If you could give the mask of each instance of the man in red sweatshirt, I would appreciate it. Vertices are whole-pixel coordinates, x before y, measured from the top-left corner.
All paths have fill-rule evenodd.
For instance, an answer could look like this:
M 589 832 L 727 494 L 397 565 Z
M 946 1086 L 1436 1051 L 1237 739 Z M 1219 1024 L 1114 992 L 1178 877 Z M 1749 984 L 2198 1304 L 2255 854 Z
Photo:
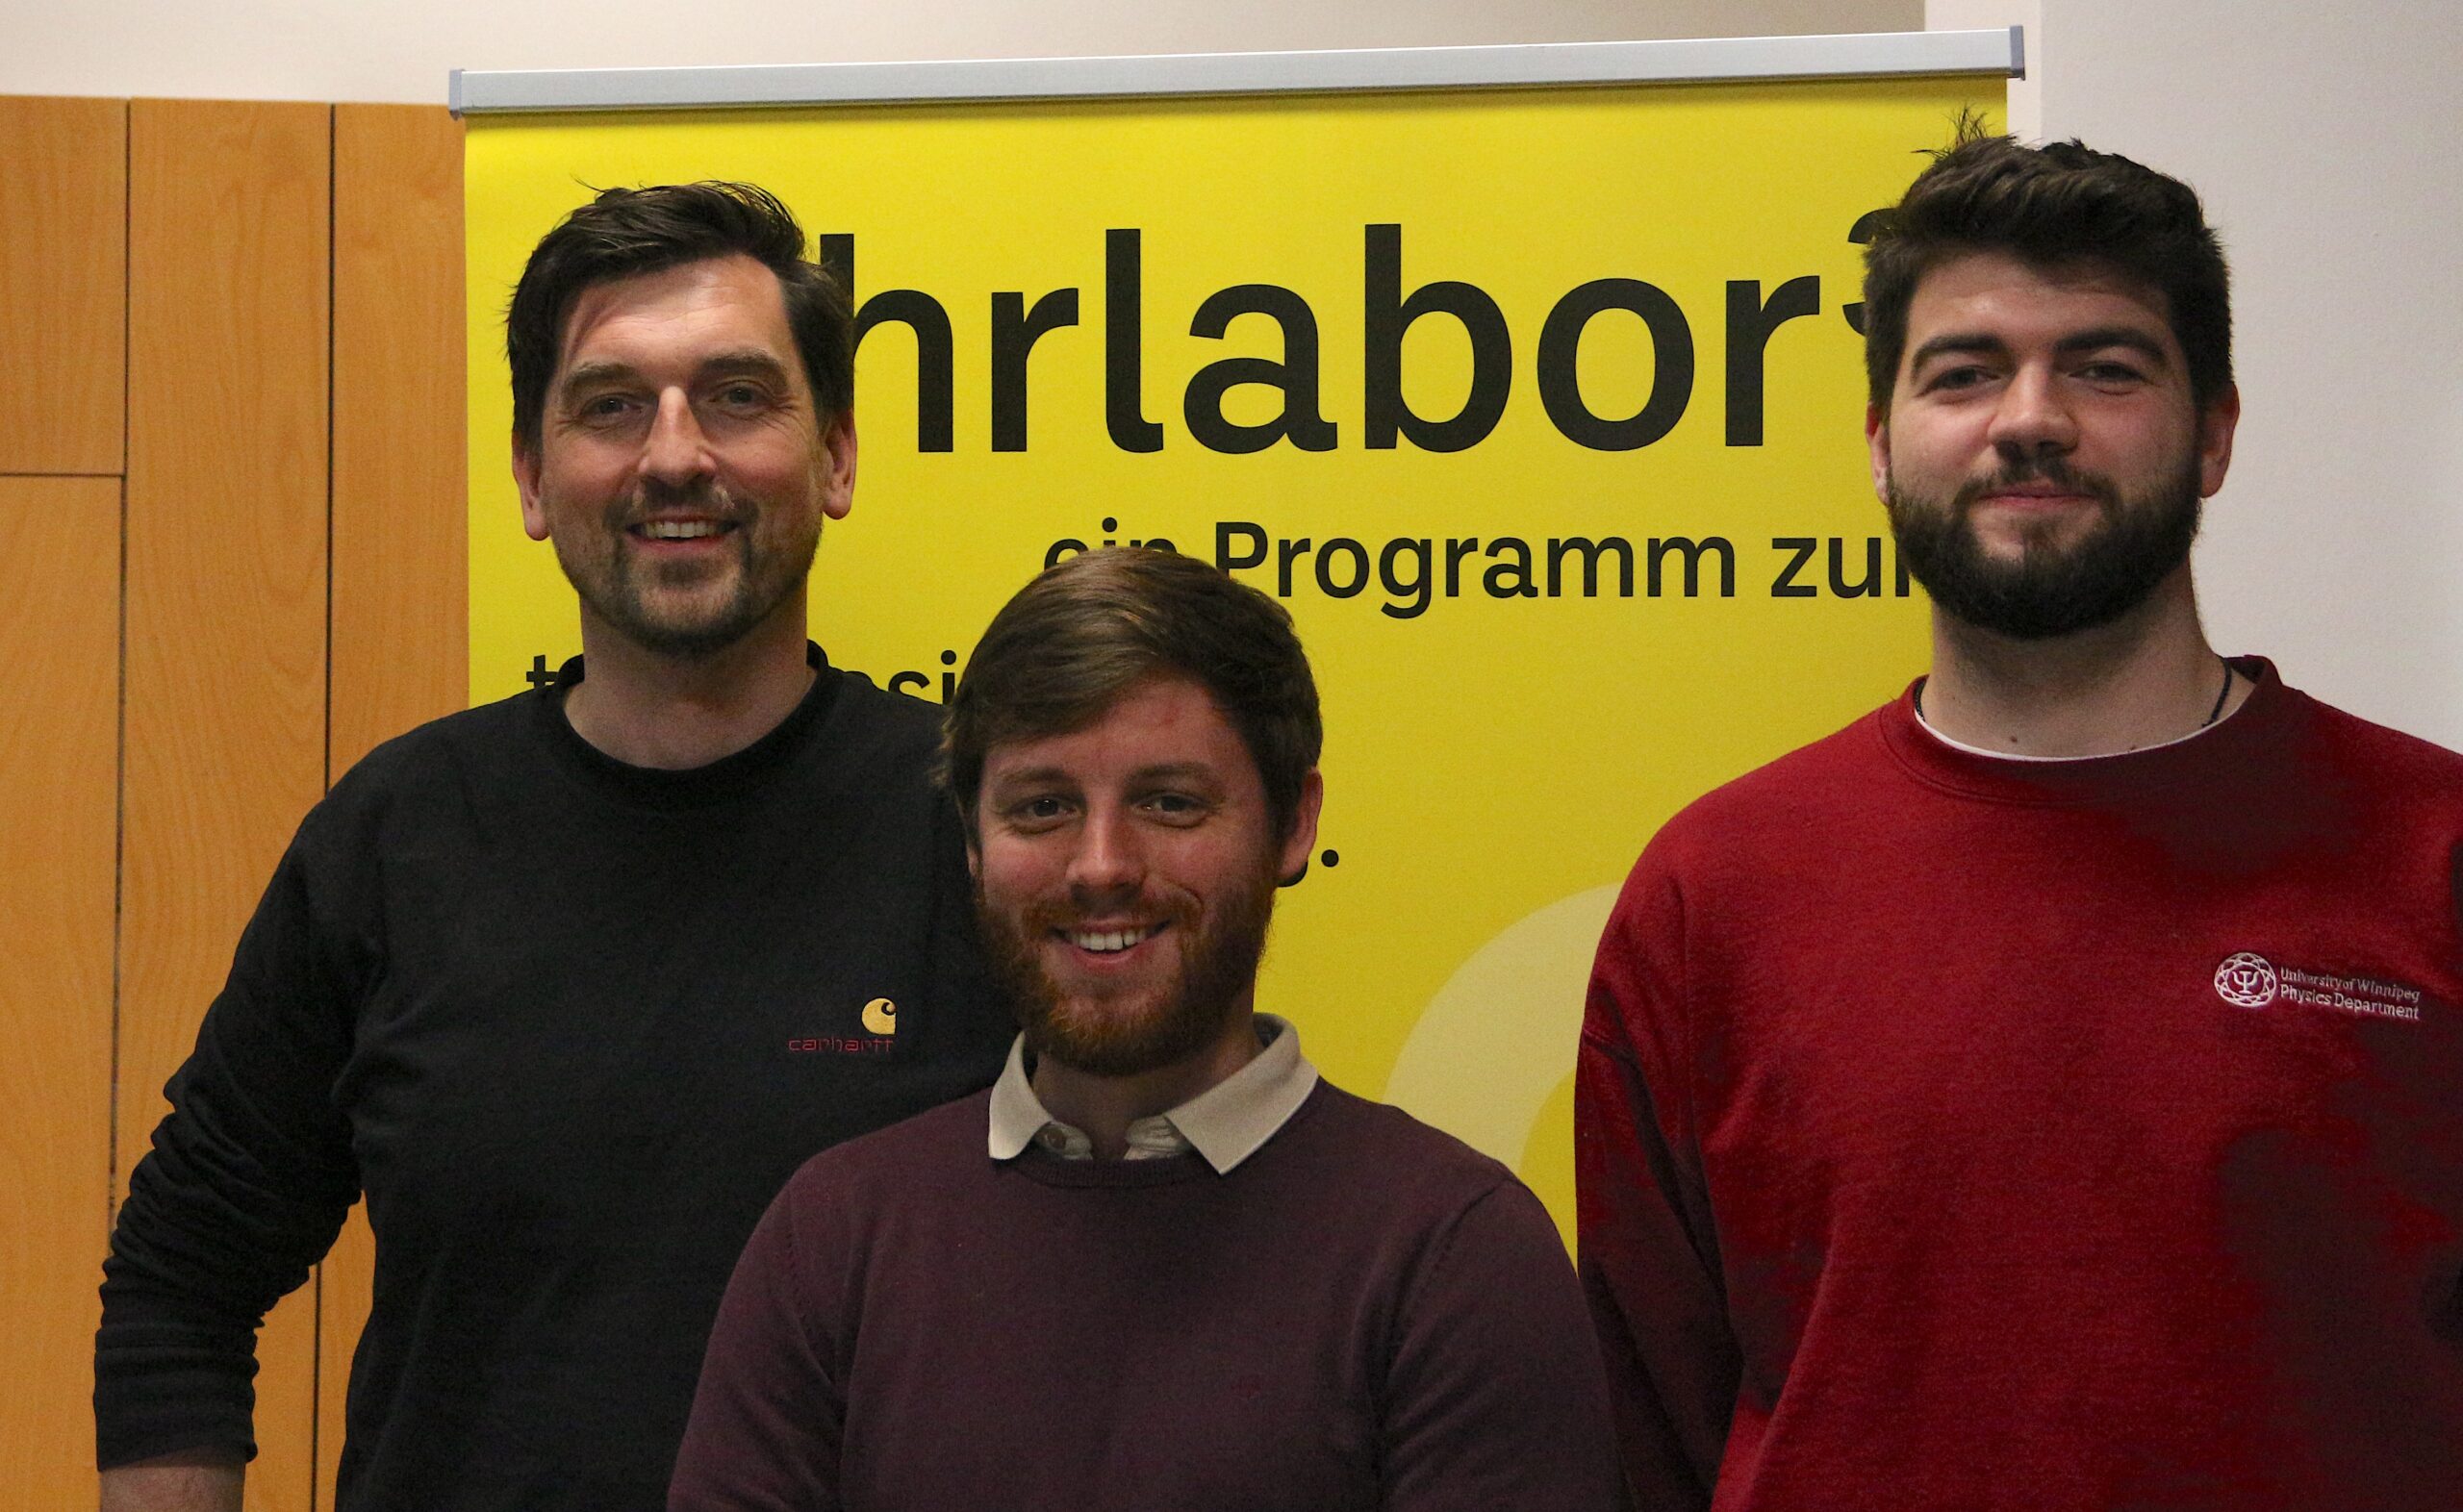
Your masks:
M 1577 1125 L 1584 1277 L 1607 1355 L 1626 1470 L 1643 1507 L 1746 1509 L 2449 1509 L 2463 1504 L 2463 969 L 2456 896 L 2463 859 L 2463 758 L 2333 710 L 2287 687 L 2261 657 L 2221 658 L 2201 633 L 2188 557 L 2202 501 L 2223 484 L 2237 420 L 2224 260 L 2187 186 L 2108 153 L 1969 137 L 1920 175 L 1870 246 L 1866 286 L 1870 462 L 1902 554 L 1934 599 L 1932 672 L 1875 714 L 1696 801 L 1650 841 L 1601 943 L 1583 1035 Z

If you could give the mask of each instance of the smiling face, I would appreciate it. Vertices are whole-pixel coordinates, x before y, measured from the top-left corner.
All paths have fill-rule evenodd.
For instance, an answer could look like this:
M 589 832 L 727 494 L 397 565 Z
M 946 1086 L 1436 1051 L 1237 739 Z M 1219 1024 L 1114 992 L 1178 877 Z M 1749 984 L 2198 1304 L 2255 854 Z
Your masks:
M 1289 835 L 1276 836 L 1257 767 L 1241 738 L 1202 685 L 1182 675 L 1161 674 L 1138 682 L 1093 724 L 1077 732 L 996 745 L 985 755 L 973 862 L 987 945 L 1010 987 L 1030 1048 L 1064 1065 L 1095 1075 L 1129 1076 L 1188 1061 L 1245 1029 L 1277 880 L 1301 869 L 1313 844 L 1320 785 L 1311 771 Z
M 801 642 L 805 584 L 824 517 L 843 517 L 851 504 L 856 448 L 851 416 L 818 417 L 775 276 L 751 258 L 734 255 L 588 287 L 569 314 L 536 447 L 517 442 L 515 464 L 525 527 L 533 540 L 549 540 L 581 599 L 585 643 L 612 633 L 653 654 L 698 658 L 731 646 L 763 626 Z
M 1987 251 L 1949 261 L 1926 275 L 1910 301 L 1906 347 L 1889 407 L 1868 413 L 1867 434 L 1874 477 L 1908 566 L 1943 612 L 1981 628 L 2026 640 L 2075 633 L 2127 615 L 2184 566 L 2198 521 L 2199 502 L 2222 485 L 2239 404 L 2229 389 L 2201 413 L 2193 402 L 2184 359 L 2158 296 L 2094 265 L 2040 266 Z

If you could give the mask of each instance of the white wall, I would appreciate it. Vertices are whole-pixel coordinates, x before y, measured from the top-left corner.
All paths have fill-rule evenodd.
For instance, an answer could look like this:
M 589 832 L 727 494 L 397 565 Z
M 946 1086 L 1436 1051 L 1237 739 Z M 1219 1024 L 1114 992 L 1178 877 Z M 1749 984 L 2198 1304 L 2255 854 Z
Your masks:
M 1921 30 L 1923 0 L 0 0 L 0 93 L 290 99 L 445 103 L 448 69 L 520 69 L 1232 51 Z
M 2183 178 L 2200 189 L 2235 269 L 2236 364 L 2245 405 L 2235 462 L 2196 559 L 2209 633 L 2221 649 L 2270 654 L 2292 683 L 2378 721 L 2463 746 L 2463 265 L 2451 245 L 2463 222 L 2463 152 L 2451 90 L 2463 72 L 2463 7 L 2454 0 L 2372 0 L 2338 7 L 2295 0 L 2041 0 L 2041 133 L 2123 153 Z M 1995 0 L 1930 0 L 1930 25 L 1976 25 L 1975 11 L 2015 9 Z
M 2043 0 L 1925 0 L 1925 28 L 1932 31 L 1982 29 L 2018 26 L 2023 29 L 2026 76 L 2009 83 L 2005 119 L 2007 131 L 2024 140 L 2038 140 L 2043 137 L 2042 116 L 2043 81 L 2048 68 L 2044 52 Z

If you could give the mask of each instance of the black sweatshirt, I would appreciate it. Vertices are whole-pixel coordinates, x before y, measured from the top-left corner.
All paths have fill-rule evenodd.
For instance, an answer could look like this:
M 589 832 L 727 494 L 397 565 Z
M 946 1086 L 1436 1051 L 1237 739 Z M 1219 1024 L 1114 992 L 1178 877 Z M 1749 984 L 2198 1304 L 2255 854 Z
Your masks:
M 562 716 L 562 690 L 580 678 L 436 721 L 372 751 L 305 819 L 250 923 L 120 1213 L 105 1273 L 94 1394 L 102 1467 L 204 1446 L 250 1453 L 254 1329 L 270 1304 L 305 1278 L 363 1190 L 377 1245 L 373 1309 L 353 1365 L 338 1503 L 341 1510 L 660 1507 L 713 1313 L 742 1243 L 785 1177 L 815 1151 L 989 1083 L 1014 1028 L 980 969 L 956 817 L 927 780 L 938 710 L 828 668 L 814 649 L 815 688 L 779 727 L 745 751 L 688 772 L 627 768 L 583 743 Z

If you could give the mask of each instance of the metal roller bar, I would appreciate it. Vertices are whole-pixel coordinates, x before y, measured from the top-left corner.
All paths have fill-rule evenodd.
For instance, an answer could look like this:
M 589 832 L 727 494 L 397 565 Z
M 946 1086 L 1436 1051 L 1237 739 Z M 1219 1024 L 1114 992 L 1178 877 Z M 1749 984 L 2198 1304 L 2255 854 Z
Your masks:
M 1154 96 L 1247 94 L 1969 74 L 2024 77 L 2022 29 L 2004 29 L 1803 37 L 1621 41 L 1260 53 L 696 67 L 506 71 L 452 70 L 449 96 L 454 114 Z

